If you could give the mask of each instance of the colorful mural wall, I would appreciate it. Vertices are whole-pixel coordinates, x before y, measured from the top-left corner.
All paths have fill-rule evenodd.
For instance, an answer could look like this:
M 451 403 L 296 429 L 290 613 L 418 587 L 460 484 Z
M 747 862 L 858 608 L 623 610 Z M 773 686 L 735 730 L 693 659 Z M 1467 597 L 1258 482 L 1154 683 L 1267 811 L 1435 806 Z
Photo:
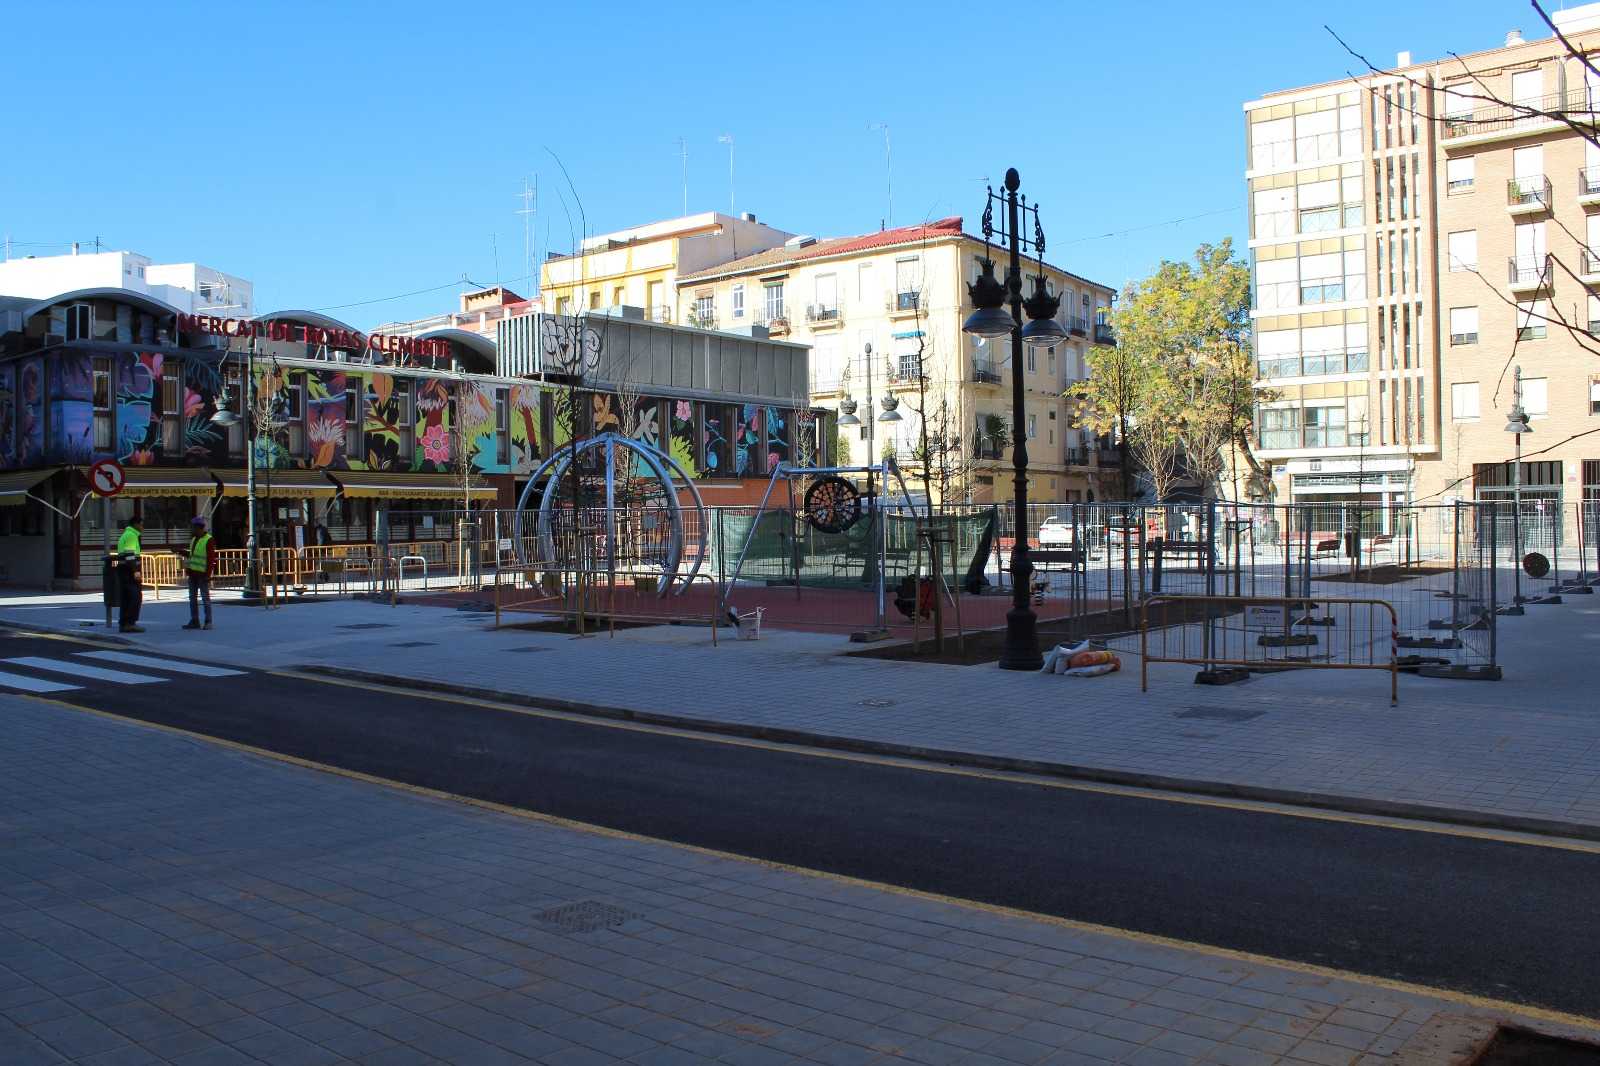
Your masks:
M 228 447 L 227 431 L 210 420 L 218 408 L 217 402 L 223 391 L 223 373 L 221 363 L 198 359 L 184 359 L 182 381 L 182 456 L 163 455 L 163 462 L 180 462 L 187 465 L 227 465 Z
M 152 465 L 157 459 L 161 445 L 160 419 L 157 405 L 164 358 L 159 352 L 119 356 L 115 362 L 117 386 L 115 405 L 114 453 L 119 460 L 130 465 Z
M 451 436 L 449 406 L 449 390 L 445 381 L 435 378 L 420 378 L 413 381 L 415 391 L 414 450 L 412 469 L 423 472 L 451 473 Z
M 44 463 L 46 458 L 44 430 L 45 422 L 45 374 L 43 358 L 22 359 L 18 372 L 17 391 L 19 397 L 17 434 L 18 462 L 21 466 L 39 465 Z
M 12 364 L 0 364 L 0 469 L 8 469 L 16 465 L 16 367 Z
M 484 474 L 530 475 L 545 455 L 571 439 L 566 393 L 536 384 L 505 384 L 392 374 L 374 369 L 284 367 L 263 359 L 254 366 L 256 409 L 268 411 L 267 425 L 255 438 L 258 469 L 306 468 L 455 473 L 455 456 L 464 438 L 474 470 Z M 129 465 L 236 466 L 241 462 L 228 448 L 242 436 L 212 421 L 225 390 L 225 365 L 199 353 L 103 351 L 68 349 L 0 364 L 0 469 L 60 463 L 82 466 L 109 455 Z M 664 447 L 692 478 L 755 476 L 780 461 L 816 462 L 815 414 L 786 408 L 649 397 L 638 398 L 635 419 L 624 419 L 615 394 L 579 392 L 579 434 L 630 430 L 641 440 Z M 112 394 L 95 397 L 96 360 L 110 360 Z M 359 436 L 348 433 L 349 389 L 358 397 L 362 428 Z M 100 411 L 102 435 L 109 429 L 110 448 L 95 449 L 96 410 Z M 510 439 L 503 453 L 496 429 L 501 418 L 508 419 Z M 347 454 L 347 447 L 359 438 L 360 455 Z M 179 376 L 167 382 L 162 373 L 178 368 Z M 503 394 L 508 410 L 496 409 Z
M 386 373 L 371 373 L 365 380 L 363 440 L 366 454 L 363 458 L 349 457 L 347 461 L 350 468 L 383 471 L 406 469 L 407 463 L 402 461 L 400 424 L 401 418 L 401 400 L 394 375 Z
M 764 421 L 766 440 L 766 469 L 769 473 L 781 462 L 788 462 L 790 457 L 789 427 L 790 411 L 772 405 L 765 408 Z
M 46 393 L 49 410 L 49 438 L 46 444 L 47 453 L 54 461 L 81 464 L 93 461 L 93 383 L 91 357 L 85 352 L 64 350 L 45 360 Z
M 758 474 L 764 469 L 761 462 L 760 451 L 762 444 L 762 408 L 756 404 L 743 404 L 738 407 L 739 416 L 735 442 L 735 476 L 743 477 Z
M 518 385 L 511 388 L 510 398 L 511 408 L 511 474 L 531 474 L 542 457 L 540 435 L 538 430 L 541 406 L 541 390 L 531 385 Z
M 695 406 L 691 401 L 679 399 L 668 401 L 670 438 L 670 454 L 691 477 L 700 477 L 701 466 L 698 461 L 699 451 L 695 428 Z
M 307 439 L 307 457 L 296 461 L 298 465 L 322 469 L 347 469 L 346 442 L 346 399 L 347 375 L 342 371 L 310 371 L 305 376 L 305 431 Z

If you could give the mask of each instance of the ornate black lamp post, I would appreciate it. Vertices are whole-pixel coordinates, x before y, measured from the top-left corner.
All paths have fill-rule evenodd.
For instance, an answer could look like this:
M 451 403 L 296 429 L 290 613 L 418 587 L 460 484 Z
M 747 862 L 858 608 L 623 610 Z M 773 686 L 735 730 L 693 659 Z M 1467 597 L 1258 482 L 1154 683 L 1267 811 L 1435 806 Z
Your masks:
M 1014 670 L 1039 670 L 1043 662 L 1037 635 L 1037 618 L 1031 606 L 1030 578 L 1033 570 L 1028 551 L 1027 474 L 1026 431 L 1023 346 L 1048 348 L 1066 339 L 1066 332 L 1054 318 L 1061 301 L 1048 293 L 1043 272 L 1044 239 L 1036 205 L 1028 206 L 1025 197 L 1019 197 L 1020 177 L 1015 168 L 1006 171 L 1003 195 L 997 195 L 990 186 L 982 220 L 986 249 L 982 275 L 967 288 L 975 310 L 963 325 L 964 332 L 992 340 L 1010 334 L 1012 371 L 1012 424 L 1015 516 L 1014 543 L 1009 565 L 1013 581 L 1013 605 L 1007 614 L 1007 630 L 999 667 Z M 992 211 L 997 201 L 1006 207 L 1005 221 L 997 232 L 1009 251 L 1009 265 L 1004 284 L 996 279 L 986 248 L 996 233 Z M 1027 244 L 1039 263 L 1032 294 L 1024 301 L 1022 294 L 1021 247 Z M 1022 237 L 1020 229 L 1021 218 L 1032 212 L 1033 238 Z M 1024 309 L 1029 320 L 1025 327 L 1022 323 Z

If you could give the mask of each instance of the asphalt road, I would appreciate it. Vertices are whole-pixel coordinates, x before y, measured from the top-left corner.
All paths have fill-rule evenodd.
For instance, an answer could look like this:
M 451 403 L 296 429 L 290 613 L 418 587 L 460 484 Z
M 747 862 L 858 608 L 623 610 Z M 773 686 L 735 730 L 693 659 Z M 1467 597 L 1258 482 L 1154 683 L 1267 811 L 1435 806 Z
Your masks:
M 78 685 L 42 696 L 146 721 L 157 722 L 381 777 L 671 840 L 995 904 L 1600 1017 L 1600 913 L 1594 906 L 1600 854 L 972 777 L 627 729 L 248 671 L 221 678 L 161 673 L 159 682 L 136 684 L 58 675 L 0 661 L 0 670 Z M 90 646 L 0 631 L 0 658 L 45 657 L 128 671 L 137 667 L 79 657 Z

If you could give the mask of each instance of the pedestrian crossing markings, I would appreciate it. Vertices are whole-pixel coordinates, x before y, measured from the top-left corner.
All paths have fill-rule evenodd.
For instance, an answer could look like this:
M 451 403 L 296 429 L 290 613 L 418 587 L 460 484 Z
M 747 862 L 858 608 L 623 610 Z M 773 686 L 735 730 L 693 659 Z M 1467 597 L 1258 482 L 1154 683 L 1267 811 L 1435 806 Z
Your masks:
M 99 681 L 122 685 L 151 684 L 174 680 L 169 676 L 160 676 L 156 673 L 111 668 L 82 660 L 96 660 L 100 663 L 170 674 L 215 678 L 241 675 L 243 671 L 151 656 L 111 651 L 87 651 L 68 657 L 23 656 L 0 660 L 0 665 L 17 667 L 82 680 Z M 0 669 L 0 688 L 35 693 L 51 693 L 80 689 L 81 685 L 51 677 L 42 677 Z

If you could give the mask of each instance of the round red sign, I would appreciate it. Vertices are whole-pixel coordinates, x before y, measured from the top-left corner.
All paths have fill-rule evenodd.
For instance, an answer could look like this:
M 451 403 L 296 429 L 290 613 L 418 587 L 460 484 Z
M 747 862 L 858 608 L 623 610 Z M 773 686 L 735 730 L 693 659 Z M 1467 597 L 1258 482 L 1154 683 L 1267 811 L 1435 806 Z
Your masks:
M 91 489 L 96 495 L 104 497 L 114 497 L 123 490 L 126 479 L 125 471 L 119 463 L 112 459 L 103 459 L 93 464 L 89 472 L 89 478 Z

